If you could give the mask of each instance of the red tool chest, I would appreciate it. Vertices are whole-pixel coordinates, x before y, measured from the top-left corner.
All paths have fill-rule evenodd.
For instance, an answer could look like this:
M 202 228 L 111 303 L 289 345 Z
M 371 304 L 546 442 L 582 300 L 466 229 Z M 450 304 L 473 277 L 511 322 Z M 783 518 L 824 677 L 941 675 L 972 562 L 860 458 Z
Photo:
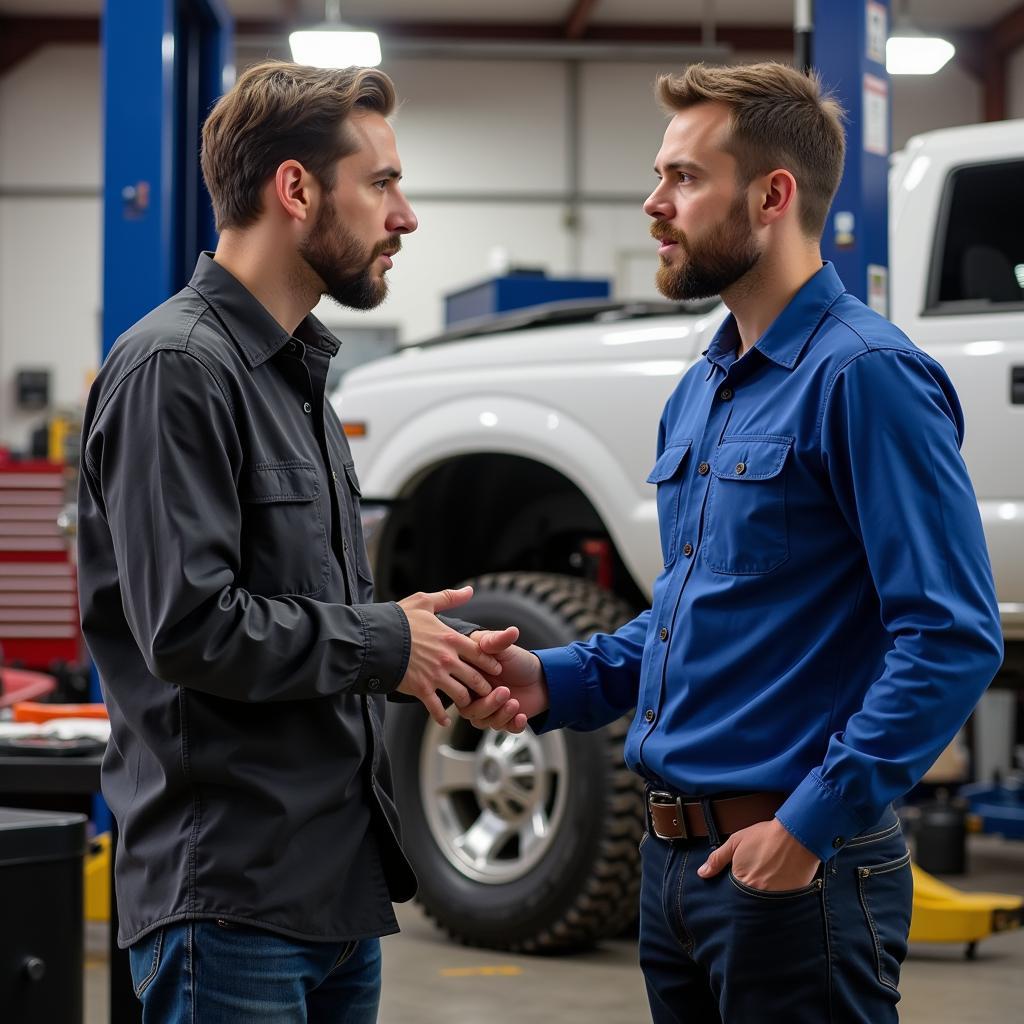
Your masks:
M 45 460 L 15 461 L 0 459 L 0 639 L 5 663 L 49 671 L 56 663 L 81 664 L 83 651 L 79 619 L 75 569 L 68 542 L 56 521 L 66 502 L 67 468 Z

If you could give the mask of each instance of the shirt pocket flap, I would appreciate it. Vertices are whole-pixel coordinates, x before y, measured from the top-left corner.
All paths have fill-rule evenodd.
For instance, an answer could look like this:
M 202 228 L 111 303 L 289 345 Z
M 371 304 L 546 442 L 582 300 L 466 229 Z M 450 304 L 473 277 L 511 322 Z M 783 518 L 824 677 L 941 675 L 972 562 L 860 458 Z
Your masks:
M 311 464 L 294 462 L 258 463 L 243 480 L 240 486 L 240 498 L 245 503 L 311 502 L 321 494 L 316 469 Z
M 668 446 L 657 460 L 647 479 L 647 483 L 656 484 L 662 483 L 671 478 L 677 473 L 691 445 L 690 440 Z
M 712 471 L 718 479 L 740 481 L 759 481 L 773 478 L 780 473 L 793 443 L 794 438 L 778 437 L 767 438 L 763 437 L 751 438 L 736 437 L 724 439 L 712 458 Z

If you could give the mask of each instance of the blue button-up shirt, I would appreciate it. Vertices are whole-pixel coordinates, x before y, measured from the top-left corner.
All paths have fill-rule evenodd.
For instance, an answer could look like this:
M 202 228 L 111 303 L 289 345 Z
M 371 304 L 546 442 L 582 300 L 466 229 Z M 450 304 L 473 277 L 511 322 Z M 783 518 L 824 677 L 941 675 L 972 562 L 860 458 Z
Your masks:
M 963 433 L 962 409 L 945 371 L 892 325 L 846 292 L 832 266 L 826 263 L 796 295 L 757 343 L 739 359 L 736 321 L 728 316 L 700 362 L 683 377 L 664 409 L 650 482 L 656 484 L 664 569 L 655 583 L 652 608 L 613 634 L 539 653 L 548 682 L 551 707 L 544 727 L 596 728 L 637 707 L 625 749 L 626 763 L 653 783 L 692 794 L 756 790 L 788 793 L 777 817 L 788 830 L 822 860 L 879 818 L 886 805 L 914 785 L 961 726 L 1001 663 L 1002 645 L 995 591 L 976 500 L 959 448 Z

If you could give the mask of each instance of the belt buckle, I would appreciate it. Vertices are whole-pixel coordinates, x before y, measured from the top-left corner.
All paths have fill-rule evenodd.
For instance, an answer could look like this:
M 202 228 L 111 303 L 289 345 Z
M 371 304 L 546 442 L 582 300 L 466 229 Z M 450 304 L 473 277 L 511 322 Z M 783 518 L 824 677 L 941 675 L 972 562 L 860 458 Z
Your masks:
M 676 816 L 673 823 L 679 825 L 680 835 L 664 835 L 658 831 L 653 814 L 651 814 L 651 824 L 652 830 L 657 837 L 664 840 L 689 840 L 689 835 L 681 797 L 664 792 L 653 791 L 651 795 L 651 802 L 652 806 L 656 804 L 660 806 L 675 806 Z M 668 798 L 659 800 L 658 797 Z

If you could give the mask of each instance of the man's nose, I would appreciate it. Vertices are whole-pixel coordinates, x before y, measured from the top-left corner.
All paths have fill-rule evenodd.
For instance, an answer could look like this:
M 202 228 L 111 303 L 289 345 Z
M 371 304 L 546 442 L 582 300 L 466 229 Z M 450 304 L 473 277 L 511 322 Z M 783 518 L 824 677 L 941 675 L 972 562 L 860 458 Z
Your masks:
M 643 205 L 644 212 L 649 216 L 656 219 L 671 219 L 673 212 L 671 204 L 663 191 L 660 183 L 646 200 Z
M 418 226 L 418 218 L 407 200 L 402 196 L 399 205 L 390 213 L 385 226 L 390 233 L 406 234 L 415 231 Z

